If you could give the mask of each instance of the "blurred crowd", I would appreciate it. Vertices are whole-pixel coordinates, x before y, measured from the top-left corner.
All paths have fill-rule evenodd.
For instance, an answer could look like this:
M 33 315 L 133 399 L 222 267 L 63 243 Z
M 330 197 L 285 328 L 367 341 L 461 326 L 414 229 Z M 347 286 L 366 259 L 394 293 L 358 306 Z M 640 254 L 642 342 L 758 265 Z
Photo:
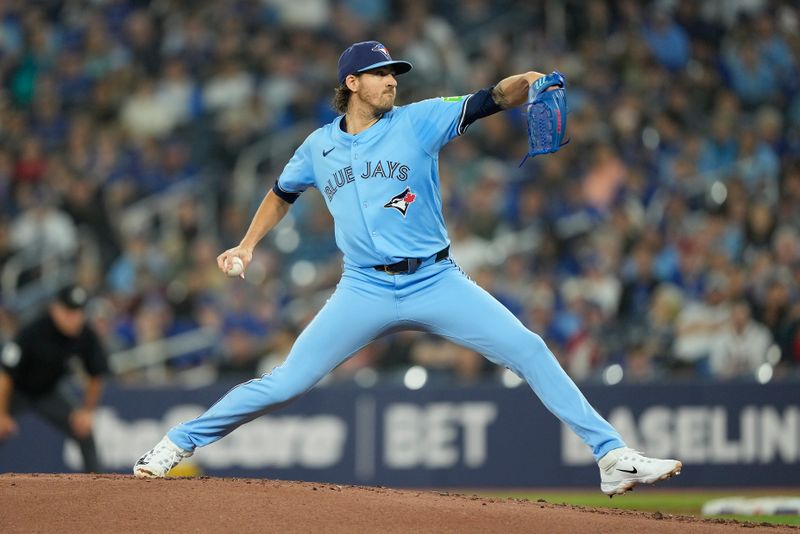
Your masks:
M 546 342 L 576 381 L 603 380 L 611 365 L 622 370 L 625 383 L 684 378 L 770 380 L 797 378 L 800 359 L 800 9 L 794 1 L 602 1 L 522 2 L 479 0 L 232 0 L 226 1 L 138 0 L 49 1 L 5 0 L 0 7 L 0 338 L 8 340 L 31 308 L 66 278 L 82 283 L 94 295 L 89 311 L 123 380 L 157 380 L 149 367 L 161 369 L 157 379 L 171 381 L 194 375 L 247 377 L 267 371 L 284 357 L 295 338 L 332 291 L 342 267 L 329 216 L 318 192 L 306 192 L 258 251 L 245 281 L 226 278 L 216 268 L 215 255 L 239 242 L 258 203 L 305 134 L 336 117 L 331 105 L 339 53 L 352 42 L 377 38 L 415 70 L 399 79 L 398 104 L 430 97 L 467 94 L 517 72 L 561 70 L 568 79 L 570 145 L 517 167 L 528 146 L 523 112 L 516 109 L 483 119 L 441 153 L 441 187 L 455 261 Z M 390 378 L 419 363 L 446 382 L 493 380 L 499 372 L 478 355 L 421 332 L 409 332 L 386 337 L 363 350 L 336 371 L 333 379 L 345 380 L 377 370 Z M 258 153 L 252 177 L 236 170 Z

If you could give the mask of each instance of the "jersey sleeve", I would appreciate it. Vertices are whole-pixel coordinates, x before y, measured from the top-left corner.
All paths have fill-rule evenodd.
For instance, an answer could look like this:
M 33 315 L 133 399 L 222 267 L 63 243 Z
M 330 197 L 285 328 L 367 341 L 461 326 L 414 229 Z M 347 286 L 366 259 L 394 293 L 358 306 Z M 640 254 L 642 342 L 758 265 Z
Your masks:
M 292 157 L 286 165 L 277 180 L 273 189 L 276 194 L 288 202 L 292 203 L 303 192 L 309 187 L 315 186 L 315 183 L 310 148 L 311 141 L 309 136 L 297 149 Z
M 472 95 L 435 98 L 411 104 L 406 108 L 408 116 L 418 140 L 429 154 L 434 154 L 455 137 L 464 133 L 468 124 L 465 121 L 465 115 L 466 105 Z
M 93 330 L 86 328 L 83 334 L 85 339 L 82 339 L 83 350 L 79 353 L 82 360 L 86 371 L 90 376 L 100 376 L 109 374 L 110 371 L 106 352 L 96 334 Z

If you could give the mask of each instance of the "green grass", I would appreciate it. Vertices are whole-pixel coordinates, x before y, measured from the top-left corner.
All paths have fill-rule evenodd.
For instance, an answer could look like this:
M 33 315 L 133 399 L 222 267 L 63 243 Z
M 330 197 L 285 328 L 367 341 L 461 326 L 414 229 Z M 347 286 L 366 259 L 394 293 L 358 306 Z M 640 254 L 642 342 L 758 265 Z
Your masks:
M 522 492 L 506 491 L 481 491 L 479 495 L 497 498 L 512 498 L 534 500 L 543 499 L 549 503 L 578 505 L 588 507 L 611 508 L 679 515 L 689 515 L 707 518 L 714 517 L 759 523 L 764 522 L 791 525 L 800 525 L 800 516 L 701 516 L 701 509 L 704 503 L 713 499 L 738 496 L 745 497 L 761 497 L 771 495 L 785 495 L 792 492 L 778 490 L 774 491 L 750 491 L 734 492 L 712 491 L 705 492 L 673 491 L 656 491 L 648 490 L 641 493 L 631 493 L 611 499 L 597 491 L 557 491 L 543 490 Z
M 800 526 L 800 517 L 793 515 L 761 516 L 750 516 L 735 515 L 731 516 L 703 516 L 706 517 L 718 517 L 724 519 L 735 519 L 741 521 L 760 523 L 765 523 Z

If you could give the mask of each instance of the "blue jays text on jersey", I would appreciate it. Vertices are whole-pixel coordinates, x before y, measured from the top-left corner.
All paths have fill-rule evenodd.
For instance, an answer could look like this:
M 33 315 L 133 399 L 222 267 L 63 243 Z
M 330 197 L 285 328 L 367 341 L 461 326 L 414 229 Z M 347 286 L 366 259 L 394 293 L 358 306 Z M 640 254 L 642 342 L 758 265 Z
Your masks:
M 396 179 L 400 181 L 405 181 L 408 179 L 410 172 L 409 166 L 391 160 L 381 161 L 374 163 L 369 159 L 364 165 L 364 171 L 359 177 L 363 179 L 376 178 L 380 178 Z M 355 177 L 352 166 L 350 165 L 333 172 L 332 178 L 329 178 L 325 183 L 324 188 L 324 192 L 328 200 L 332 200 L 334 195 L 338 189 L 346 185 L 355 181 Z M 323 157 L 325 157 L 325 151 L 323 151 Z

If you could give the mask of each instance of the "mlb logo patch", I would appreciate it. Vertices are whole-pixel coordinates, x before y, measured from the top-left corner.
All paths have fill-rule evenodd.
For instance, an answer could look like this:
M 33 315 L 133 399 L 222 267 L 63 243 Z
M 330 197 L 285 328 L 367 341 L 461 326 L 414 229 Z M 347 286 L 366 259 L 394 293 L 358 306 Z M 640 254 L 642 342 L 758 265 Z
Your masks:
M 393 208 L 397 210 L 405 217 L 409 206 L 415 201 L 416 195 L 407 187 L 404 191 L 393 197 L 383 206 L 386 208 Z

